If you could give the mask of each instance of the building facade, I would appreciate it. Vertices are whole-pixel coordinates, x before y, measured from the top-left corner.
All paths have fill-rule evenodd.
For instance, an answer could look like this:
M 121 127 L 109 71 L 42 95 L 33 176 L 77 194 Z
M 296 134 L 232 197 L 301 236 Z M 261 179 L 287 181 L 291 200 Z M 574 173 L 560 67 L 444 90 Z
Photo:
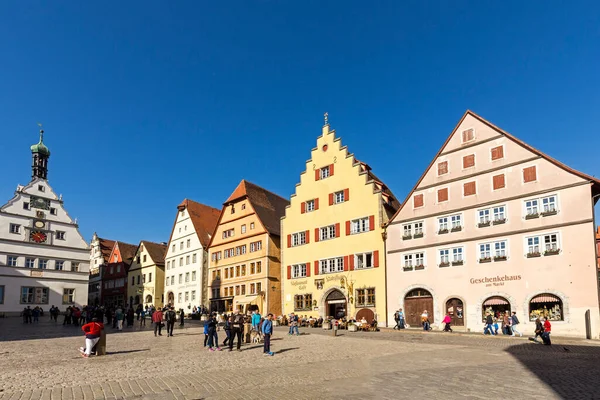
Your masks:
M 0 208 L 0 312 L 8 315 L 20 313 L 27 306 L 33 307 L 37 306 L 47 309 L 54 305 L 63 310 L 72 305 L 81 306 L 87 304 L 88 292 L 89 254 L 88 245 L 79 232 L 77 222 L 70 217 L 64 207 L 62 196 L 57 196 L 47 180 L 50 152 L 43 142 L 43 131 L 40 131 L 39 142 L 31 147 L 33 161 L 31 181 L 26 185 L 17 187 L 13 198 Z
M 171 233 L 166 252 L 164 288 L 166 295 L 166 302 L 174 306 L 177 310 L 182 309 L 188 312 L 195 306 L 203 306 L 208 309 L 207 293 L 208 261 L 208 245 L 216 227 L 220 212 L 219 210 L 191 200 L 185 199 L 177 208 L 177 213 Z
M 515 311 L 521 322 L 519 329 L 525 333 L 532 333 L 537 316 L 547 316 L 552 322 L 554 335 L 585 336 L 588 326 L 598 339 L 599 325 L 598 293 L 593 214 L 594 198 L 600 191 L 600 182 L 558 162 L 473 113 L 468 111 L 459 122 L 387 228 L 388 290 L 389 317 L 399 308 L 403 308 L 408 324 L 420 326 L 420 314 L 427 309 L 433 325 L 439 325 L 446 312 L 452 317 L 453 328 L 482 332 L 484 318 L 488 313 L 497 316 L 507 311 Z
M 127 287 L 128 297 L 128 304 L 136 309 L 140 303 L 143 307 L 150 306 L 154 306 L 159 309 L 165 305 L 164 289 L 165 279 L 165 256 L 167 245 L 146 241 L 141 241 L 136 251 L 132 261 L 128 269 L 128 283 Z
M 284 288 L 282 301 L 285 314 L 295 312 L 302 315 L 340 318 L 342 317 L 372 320 L 377 319 L 380 324 L 385 324 L 386 312 L 385 259 L 383 228 L 400 205 L 391 192 L 372 172 L 368 165 L 357 160 L 335 135 L 326 122 L 302 174 L 281 223 L 283 235 Z
M 98 237 L 95 232 L 90 243 L 90 267 L 88 289 L 88 299 L 87 304 L 94 305 L 99 305 L 101 297 L 102 283 L 101 273 L 103 269 L 102 266 L 107 264 L 115 241 Z
M 127 292 L 128 274 L 128 269 L 133 260 L 137 246 L 116 240 L 110 254 L 108 263 L 102 266 L 101 279 L 102 284 L 101 303 L 106 306 L 124 306 L 128 304 Z
M 210 263 L 208 280 L 209 284 L 210 307 L 211 311 L 230 312 L 237 310 L 247 312 L 257 309 L 262 313 L 270 312 L 276 315 L 281 314 L 281 273 L 280 220 L 289 202 L 281 197 L 247 181 L 243 180 L 223 205 L 216 230 L 209 247 Z

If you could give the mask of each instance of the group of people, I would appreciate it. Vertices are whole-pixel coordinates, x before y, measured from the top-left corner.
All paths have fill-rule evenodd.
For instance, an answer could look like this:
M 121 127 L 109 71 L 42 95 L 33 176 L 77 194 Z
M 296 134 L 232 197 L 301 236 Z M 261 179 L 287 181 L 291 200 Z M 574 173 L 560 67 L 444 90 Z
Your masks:
M 522 334 L 517 328 L 520 322 L 515 312 L 513 310 L 512 315 L 508 310 L 502 314 L 498 313 L 497 315 L 493 315 L 490 313 L 486 313 L 484 329 L 483 330 L 483 334 L 498 335 L 500 330 L 505 335 L 517 336 L 516 335 L 522 336 Z

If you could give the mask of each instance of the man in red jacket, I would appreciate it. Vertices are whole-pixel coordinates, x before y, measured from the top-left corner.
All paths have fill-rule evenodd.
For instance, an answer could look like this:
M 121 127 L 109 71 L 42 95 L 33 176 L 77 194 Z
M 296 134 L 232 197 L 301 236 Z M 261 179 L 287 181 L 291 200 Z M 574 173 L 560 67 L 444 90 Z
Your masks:
M 154 324 L 154 335 L 157 336 L 157 331 L 159 336 L 162 336 L 161 332 L 162 326 L 163 314 L 161 310 L 157 309 L 152 315 L 152 321 Z
M 551 341 L 550 337 L 551 331 L 551 324 L 548 318 L 544 318 L 544 322 L 543 327 L 544 327 L 544 331 L 542 334 L 542 338 L 544 345 L 551 345 Z
M 104 326 L 101 322 L 98 322 L 97 318 L 93 318 L 91 322 L 82 326 L 82 330 L 84 331 L 86 339 L 86 347 L 84 351 L 81 347 L 83 357 L 86 358 L 91 354 L 93 348 L 99 340 Z

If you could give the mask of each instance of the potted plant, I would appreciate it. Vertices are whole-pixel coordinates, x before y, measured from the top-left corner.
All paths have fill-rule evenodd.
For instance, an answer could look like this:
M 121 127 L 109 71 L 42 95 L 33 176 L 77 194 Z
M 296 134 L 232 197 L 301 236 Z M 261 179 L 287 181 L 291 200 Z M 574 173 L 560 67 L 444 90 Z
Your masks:
M 448 229 L 440 229 L 438 232 L 438 234 L 447 234 L 449 232 Z
M 497 218 L 499 219 L 495 219 L 493 223 L 495 225 L 504 224 L 506 222 L 506 218 Z
M 462 260 L 458 260 L 456 261 L 452 261 L 452 265 L 454 266 L 458 266 L 463 265 L 464 261 Z
M 500 261 L 506 261 L 507 259 L 507 257 L 505 256 L 494 256 L 494 260 L 495 262 Z
M 541 213 L 541 215 L 545 217 L 546 216 L 556 215 L 557 214 L 557 210 L 553 209 L 552 210 L 548 210 Z
M 423 236 L 423 232 L 418 232 L 420 233 L 415 233 L 413 236 L 413 238 L 422 238 Z
M 485 227 L 489 227 L 490 226 L 490 222 L 489 220 L 485 222 L 480 222 L 478 225 L 479 228 Z
M 480 258 L 479 261 L 481 263 L 487 263 L 491 262 L 491 258 L 489 257 L 482 257 L 484 258 Z
M 415 266 L 415 270 L 422 270 L 426 267 L 422 264 L 417 265 Z
M 323 321 L 322 326 L 323 330 L 331 330 L 331 320 L 327 319 Z
M 403 235 L 402 239 L 404 240 L 408 240 L 412 239 L 412 235 Z
M 535 251 L 537 252 L 532 252 L 527 254 L 527 258 L 531 258 L 540 257 L 541 255 L 539 251 Z
M 357 325 L 353 322 L 349 322 L 347 326 L 347 330 L 350 332 L 356 332 L 357 330 Z
M 459 225 L 457 226 L 452 227 L 451 232 L 458 232 L 462 230 L 462 226 Z
M 439 266 L 440 268 L 447 267 L 451 264 L 448 262 L 440 262 Z
M 537 213 L 531 213 L 527 214 L 525 218 L 526 220 L 530 219 L 534 219 L 539 217 L 539 213 L 535 212 Z
M 411 266 L 404 266 L 403 269 L 405 271 L 412 271 L 413 269 L 413 267 Z
M 555 255 L 559 254 L 560 250 L 561 249 L 549 249 L 544 252 L 544 256 Z

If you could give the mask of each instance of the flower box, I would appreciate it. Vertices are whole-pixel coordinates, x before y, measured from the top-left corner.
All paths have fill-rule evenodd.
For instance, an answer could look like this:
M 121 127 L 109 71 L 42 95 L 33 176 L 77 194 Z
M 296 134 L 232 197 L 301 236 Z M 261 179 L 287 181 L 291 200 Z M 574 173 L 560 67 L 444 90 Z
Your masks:
M 478 225 L 479 228 L 485 227 L 489 227 L 491 225 L 490 221 L 486 221 L 488 222 L 480 222 Z
M 457 232 L 462 231 L 462 227 L 460 226 L 456 226 L 458 227 L 453 227 L 451 230 L 451 232 Z
M 442 229 L 438 231 L 438 234 L 447 234 L 449 232 L 448 229 Z
M 494 256 L 494 260 L 495 262 L 500 261 L 506 261 L 507 259 L 507 257 L 505 256 Z
M 479 261 L 481 263 L 487 263 L 491 262 L 491 258 L 487 257 L 488 258 L 480 258 Z
M 440 268 L 446 267 L 450 266 L 450 263 L 448 262 L 441 262 L 439 265 Z
M 527 214 L 525 217 L 526 220 L 538 218 L 539 216 L 539 214 L 538 213 L 535 213 L 531 214 Z
M 415 270 L 422 270 L 426 267 L 423 265 L 416 265 L 415 268 Z
M 410 235 L 405 235 L 401 238 L 404 240 L 408 240 L 412 239 L 412 236 Z
M 501 218 L 503 219 L 498 219 L 494 220 L 493 225 L 498 225 L 506 223 L 506 218 Z
M 424 236 L 423 233 L 415 233 L 413 236 L 414 239 L 418 238 L 422 238 Z
M 557 214 L 557 210 L 549 210 L 551 211 L 542 212 L 541 215 L 545 217 L 548 216 L 556 215 Z
M 405 271 L 412 271 L 413 269 L 413 267 L 411 266 L 404 266 L 403 269 Z
M 527 258 L 532 258 L 539 257 L 542 255 L 538 252 L 532 252 L 534 253 L 529 253 L 527 254 Z
M 452 262 L 452 266 L 458 266 L 463 265 L 464 261 L 460 260 L 461 261 L 454 261 Z
M 560 249 L 555 249 L 553 250 L 547 250 L 544 252 L 544 256 L 556 255 L 560 253 Z

